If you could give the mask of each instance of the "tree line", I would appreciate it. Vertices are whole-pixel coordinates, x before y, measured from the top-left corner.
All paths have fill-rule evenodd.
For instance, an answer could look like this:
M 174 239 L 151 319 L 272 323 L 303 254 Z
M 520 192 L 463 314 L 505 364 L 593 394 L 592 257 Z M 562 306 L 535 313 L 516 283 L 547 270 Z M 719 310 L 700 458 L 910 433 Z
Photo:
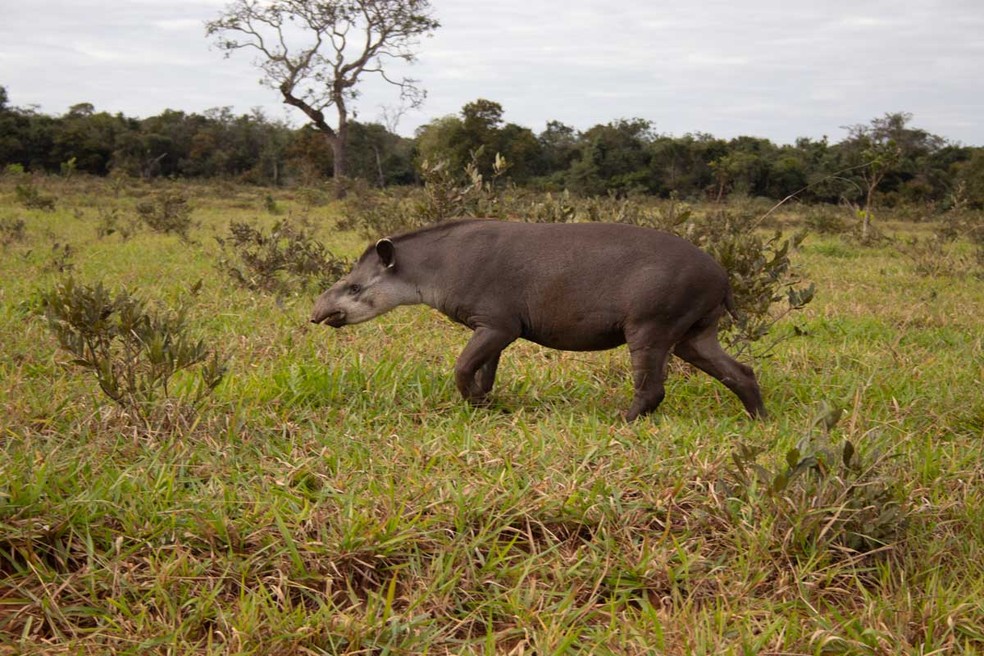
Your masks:
M 497 154 L 509 165 L 504 176 L 514 184 L 542 190 L 567 190 L 580 195 L 637 194 L 719 199 L 734 194 L 781 199 L 793 193 L 805 201 L 865 203 L 876 191 L 881 204 L 930 203 L 944 206 L 955 203 L 984 208 L 984 148 L 961 145 L 912 126 L 910 114 L 887 114 L 866 124 L 850 126 L 841 142 L 801 137 L 793 144 L 776 144 L 765 138 L 742 136 L 725 140 L 703 132 L 676 136 L 659 133 L 651 122 L 642 118 L 619 119 L 582 130 L 551 120 L 540 133 L 504 120 L 501 104 L 482 98 L 465 104 L 458 114 L 438 118 L 419 128 L 412 138 L 402 137 L 380 123 L 349 122 L 347 176 L 378 186 L 418 184 L 420 164 L 444 162 L 454 172 L 473 164 L 482 174 L 491 174 Z M 229 108 L 217 108 L 200 114 L 168 109 L 156 116 L 138 118 L 98 111 L 89 103 L 74 104 L 64 115 L 50 116 L 34 109 L 10 106 L 6 90 L 0 86 L 0 167 L 19 167 L 32 172 L 63 173 L 77 171 L 95 175 L 124 174 L 137 177 L 224 178 L 260 185 L 313 184 L 333 175 L 333 148 L 321 132 L 311 125 L 296 128 L 264 116 L 259 110 L 237 115 Z

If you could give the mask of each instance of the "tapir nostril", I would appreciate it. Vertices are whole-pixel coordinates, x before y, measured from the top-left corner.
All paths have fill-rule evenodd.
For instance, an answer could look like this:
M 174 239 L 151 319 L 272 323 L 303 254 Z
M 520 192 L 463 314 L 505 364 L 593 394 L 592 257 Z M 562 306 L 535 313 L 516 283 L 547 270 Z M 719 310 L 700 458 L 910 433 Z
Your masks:
M 325 313 L 315 311 L 312 315 L 310 321 L 315 324 L 320 324 L 324 323 L 335 326 L 339 325 L 345 321 L 346 313 L 342 309 Z

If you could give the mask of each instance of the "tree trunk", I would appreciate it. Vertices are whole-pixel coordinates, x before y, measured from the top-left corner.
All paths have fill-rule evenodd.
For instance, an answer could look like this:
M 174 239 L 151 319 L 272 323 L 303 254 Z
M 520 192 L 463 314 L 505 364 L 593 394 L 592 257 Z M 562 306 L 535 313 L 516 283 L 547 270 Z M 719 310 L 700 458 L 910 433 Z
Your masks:
M 348 113 L 340 90 L 333 95 L 338 116 L 338 129 L 333 129 L 326 121 L 322 111 L 311 106 L 303 100 L 293 95 L 293 87 L 289 82 L 285 82 L 279 86 L 284 99 L 284 103 L 301 109 L 309 118 L 314 126 L 324 135 L 332 150 L 333 156 L 333 177 L 336 182 L 336 195 L 340 198 L 344 196 L 344 185 L 340 184 L 345 178 L 347 174 L 346 158 L 348 134 Z
M 868 243 L 870 232 L 871 213 L 872 195 L 873 189 L 869 188 L 867 195 L 862 218 L 861 241 L 864 245 Z
M 861 240 L 866 245 L 869 241 L 871 233 L 871 221 L 873 202 L 875 192 L 878 185 L 883 176 L 879 175 L 875 175 L 868 180 L 868 185 L 862 221 Z
M 335 181 L 339 181 L 346 177 L 347 171 L 345 163 L 346 147 L 343 139 L 336 136 L 333 138 L 329 137 L 329 142 L 332 150 L 333 160 L 333 171 L 332 176 Z
M 345 196 L 345 181 L 348 175 L 347 158 L 347 149 L 349 129 L 347 112 L 344 106 L 340 103 L 336 103 L 338 112 L 338 126 L 333 136 L 329 138 L 331 144 L 333 157 L 333 179 L 335 183 L 335 190 L 336 196 L 339 200 Z
M 373 149 L 375 156 L 378 178 L 378 184 L 380 188 L 385 188 L 385 178 L 382 163 L 380 151 L 377 146 L 373 145 Z

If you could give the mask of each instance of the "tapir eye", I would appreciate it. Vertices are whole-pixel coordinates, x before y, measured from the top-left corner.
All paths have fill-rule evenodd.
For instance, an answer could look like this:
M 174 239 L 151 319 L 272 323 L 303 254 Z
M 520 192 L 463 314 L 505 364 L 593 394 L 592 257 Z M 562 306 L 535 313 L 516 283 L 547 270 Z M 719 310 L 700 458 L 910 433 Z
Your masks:
M 354 295 L 359 293 L 362 289 L 361 285 L 357 284 L 358 283 L 353 283 L 348 286 L 348 290 L 350 294 Z

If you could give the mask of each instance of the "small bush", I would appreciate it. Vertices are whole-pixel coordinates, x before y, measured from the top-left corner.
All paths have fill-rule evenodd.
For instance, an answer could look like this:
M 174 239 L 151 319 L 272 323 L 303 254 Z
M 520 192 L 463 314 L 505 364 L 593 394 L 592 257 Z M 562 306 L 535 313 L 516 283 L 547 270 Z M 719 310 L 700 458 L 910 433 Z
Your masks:
M 305 291 L 310 284 L 324 289 L 350 270 L 352 262 L 334 255 L 305 228 L 293 225 L 287 218 L 276 223 L 268 234 L 256 227 L 244 222 L 234 222 L 230 224 L 228 237 L 216 238 L 224 253 L 217 266 L 240 284 L 248 289 L 270 292 L 281 295 Z
M 840 411 L 825 406 L 814 425 L 824 429 L 820 438 L 810 433 L 785 454 L 783 465 L 773 470 L 757 462 L 762 450 L 743 445 L 732 454 L 734 467 L 729 471 L 730 482 L 721 484 L 728 503 L 743 506 L 761 521 L 773 521 L 774 530 L 784 539 L 783 550 L 794 556 L 810 556 L 820 550 L 835 546 L 863 553 L 877 549 L 901 539 L 906 527 L 908 514 L 896 478 L 884 469 L 885 458 L 876 452 L 865 457 L 850 440 L 836 447 L 829 442 L 829 431 L 840 417 Z
M 107 209 L 101 208 L 98 211 L 98 217 L 96 227 L 97 238 L 103 239 L 117 233 L 125 242 L 138 231 L 138 225 L 132 218 L 125 220 L 121 218 L 121 214 L 118 208 Z
M 60 273 L 66 273 L 71 271 L 74 267 L 74 261 L 75 250 L 70 244 L 56 242 L 52 245 L 51 252 L 51 256 L 46 269 Z
M 68 160 L 60 163 L 60 173 L 62 177 L 69 178 L 73 177 L 77 172 L 77 157 L 72 157 Z
M 462 217 L 484 217 L 505 218 L 508 214 L 506 201 L 497 181 L 508 169 L 508 162 L 500 155 L 496 155 L 491 178 L 487 179 L 479 170 L 477 162 L 482 153 L 482 148 L 472 153 L 470 162 L 461 172 L 453 171 L 447 161 L 431 162 L 425 159 L 420 165 L 420 174 L 425 186 L 407 198 L 383 193 L 357 193 L 347 203 L 348 218 L 340 223 L 339 228 L 355 230 L 367 238 L 390 235 L 450 219 Z
M 478 161 L 483 152 L 483 147 L 471 153 L 471 161 L 464 167 L 463 176 L 451 170 L 446 161 L 432 163 L 426 160 L 420 165 L 420 173 L 424 182 L 423 195 L 415 205 L 415 216 L 421 226 L 459 217 L 483 217 L 506 218 L 505 206 L 497 182 L 508 170 L 509 164 L 500 154 L 496 154 L 491 178 L 487 180 L 479 170 Z
M 970 242 L 974 249 L 973 262 L 972 267 L 975 275 L 980 278 L 984 278 L 984 211 L 967 209 L 962 205 L 958 205 L 943 215 L 943 219 L 935 232 L 937 238 L 949 242 L 955 241 L 962 238 Z
M 15 185 L 15 195 L 18 202 L 27 209 L 36 209 L 46 211 L 55 211 L 55 197 L 43 194 L 33 182 L 28 181 L 22 184 Z
M 275 198 L 269 193 L 267 193 L 264 198 L 263 202 L 264 208 L 270 215 L 279 215 L 283 213 L 283 210 L 280 206 Z
M 578 217 L 578 204 L 572 197 L 568 190 L 555 194 L 549 192 L 530 201 L 521 215 L 524 221 L 536 223 L 573 223 Z
M 178 235 L 182 240 L 189 241 L 189 232 L 193 225 L 190 208 L 187 196 L 177 191 L 170 190 L 158 193 L 151 198 L 139 203 L 136 208 L 138 216 L 148 227 L 157 232 Z
M 810 303 L 815 295 L 815 284 L 806 285 L 792 270 L 790 254 L 801 242 L 806 233 L 785 237 L 778 228 L 770 237 L 763 237 L 755 230 L 757 217 L 746 213 L 721 210 L 702 220 L 687 222 L 681 233 L 713 256 L 728 272 L 739 317 L 733 324 L 734 336 L 730 341 L 742 351 L 751 343 L 762 339 L 780 319 Z
M 916 273 L 925 276 L 945 276 L 956 277 L 971 275 L 984 278 L 984 212 L 968 210 L 959 204 L 943 214 L 930 237 L 912 237 L 894 240 L 893 245 L 896 251 L 912 262 Z M 959 244 L 961 240 L 969 241 L 974 251 L 968 251 Z
M 847 230 L 847 226 L 836 209 L 828 206 L 817 205 L 808 208 L 805 213 L 804 222 L 805 227 L 811 232 L 821 234 L 842 234 Z
M 153 415 L 159 401 L 175 399 L 171 383 L 178 372 L 197 367 L 199 376 L 193 392 L 185 401 L 195 407 L 215 390 L 226 370 L 225 360 L 201 340 L 193 338 L 187 319 L 187 305 L 176 311 L 156 311 L 124 289 L 113 297 L 99 282 L 94 286 L 78 284 L 71 277 L 42 295 L 42 306 L 50 329 L 63 349 L 73 356 L 71 363 L 93 373 L 103 393 L 121 408 L 146 419 Z M 199 284 L 191 293 L 197 293 Z
M 16 242 L 20 242 L 24 240 L 26 235 L 26 225 L 24 219 L 0 219 L 0 245 L 6 246 Z
M 936 238 L 943 242 L 949 243 L 965 238 L 973 242 L 984 242 L 984 212 L 976 211 L 951 211 L 943 214 L 933 233 Z
M 363 194 L 350 194 L 345 201 L 345 217 L 337 223 L 340 230 L 353 230 L 366 239 L 373 239 L 406 231 L 423 225 L 414 215 L 407 197 L 394 190 L 386 189 Z
M 844 232 L 844 237 L 862 246 L 869 247 L 878 246 L 890 241 L 890 237 L 874 223 L 874 213 L 868 215 L 866 224 L 866 210 L 852 203 L 845 202 L 844 206 L 850 211 L 853 221 L 849 221 Z
M 976 246 L 976 253 L 963 253 L 957 246 L 938 235 L 924 238 L 915 237 L 894 242 L 895 250 L 912 262 L 916 274 L 932 277 L 958 277 L 968 275 L 984 276 L 984 242 Z
M 304 187 L 296 190 L 296 196 L 298 200 L 305 208 L 310 209 L 314 207 L 321 207 L 327 205 L 331 200 L 332 197 L 328 190 L 311 187 Z

